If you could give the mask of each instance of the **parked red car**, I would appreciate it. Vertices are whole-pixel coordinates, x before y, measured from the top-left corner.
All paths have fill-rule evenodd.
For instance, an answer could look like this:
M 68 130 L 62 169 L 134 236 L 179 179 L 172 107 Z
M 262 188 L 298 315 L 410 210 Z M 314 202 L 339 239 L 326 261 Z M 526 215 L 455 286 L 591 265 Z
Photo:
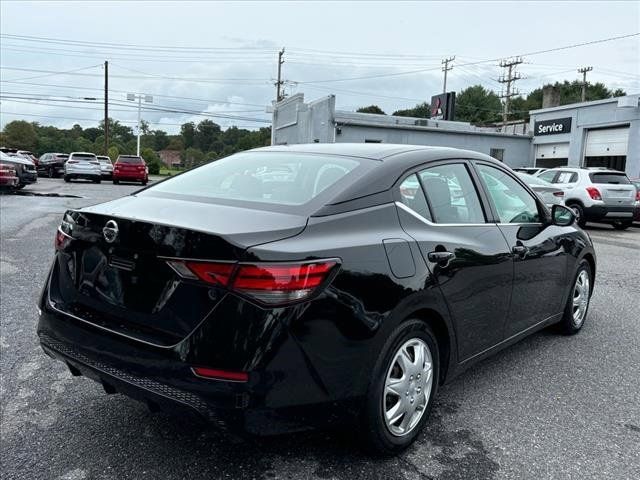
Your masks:
M 19 182 L 19 178 L 17 176 L 15 168 L 11 165 L 8 164 L 0 163 L 0 188 L 13 188 L 17 186 Z
M 636 187 L 636 204 L 634 214 L 634 222 L 639 223 L 640 223 L 640 178 L 632 178 L 634 179 L 630 179 L 631 183 Z
M 113 169 L 113 183 L 117 184 L 121 181 L 129 181 L 140 182 L 144 185 L 146 185 L 148 181 L 148 169 L 144 160 L 142 157 L 133 155 L 119 155 Z

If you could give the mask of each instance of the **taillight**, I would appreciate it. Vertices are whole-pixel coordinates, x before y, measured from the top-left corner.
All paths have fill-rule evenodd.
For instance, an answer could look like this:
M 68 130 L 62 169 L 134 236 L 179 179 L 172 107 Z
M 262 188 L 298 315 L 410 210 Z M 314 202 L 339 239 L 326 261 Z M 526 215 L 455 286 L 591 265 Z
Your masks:
M 55 238 L 54 245 L 56 250 L 64 250 L 68 246 L 72 239 L 72 237 L 66 234 L 58 227 Z
M 601 194 L 600 193 L 598 189 L 594 187 L 586 187 L 586 190 L 590 197 L 594 200 L 602 200 Z
M 564 191 L 555 191 L 554 193 L 553 191 L 553 196 L 560 197 L 564 197 Z
M 327 260 L 312 262 L 288 264 L 242 264 L 169 260 L 168 263 L 177 274 L 184 278 L 203 281 L 209 284 L 225 287 L 232 291 L 251 298 L 261 303 L 269 305 L 283 305 L 309 298 L 327 281 L 339 263 L 334 260 Z
M 246 372 L 229 371 L 225 370 L 215 369 L 204 367 L 192 367 L 192 371 L 196 376 L 205 378 L 209 379 L 224 380 L 240 382 L 248 382 L 248 373 Z
M 637 188 L 636 195 L 636 201 L 640 201 L 640 187 L 638 190 Z

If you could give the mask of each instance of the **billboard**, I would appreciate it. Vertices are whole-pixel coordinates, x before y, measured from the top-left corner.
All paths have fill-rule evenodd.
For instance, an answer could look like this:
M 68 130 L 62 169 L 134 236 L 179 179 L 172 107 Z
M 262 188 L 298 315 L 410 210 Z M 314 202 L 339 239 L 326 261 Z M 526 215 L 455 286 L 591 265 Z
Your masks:
M 436 95 L 431 97 L 431 119 L 450 120 L 454 120 L 455 102 L 455 92 L 449 92 Z

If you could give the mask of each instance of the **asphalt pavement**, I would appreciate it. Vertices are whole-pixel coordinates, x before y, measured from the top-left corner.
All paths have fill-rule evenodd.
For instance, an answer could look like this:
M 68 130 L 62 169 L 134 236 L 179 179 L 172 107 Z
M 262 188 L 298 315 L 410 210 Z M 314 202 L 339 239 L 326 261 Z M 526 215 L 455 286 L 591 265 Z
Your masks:
M 363 453 L 357 431 L 343 434 L 318 432 L 257 439 L 230 438 L 193 419 L 149 412 L 145 406 L 120 395 L 105 395 L 100 385 L 86 379 L 72 377 L 64 365 L 42 354 L 35 332 L 37 317 L 36 301 L 52 259 L 54 233 L 65 209 L 93 204 L 131 193 L 140 186 L 80 183 L 65 184 L 61 179 L 40 179 L 37 185 L 28 187 L 24 195 L 0 195 L 0 330 L 1 470 L 3 479 L 248 479 L 582 479 L 640 479 L 640 227 L 620 233 L 607 226 L 591 226 L 587 229 L 596 244 L 598 267 L 595 291 L 586 324 L 578 336 L 560 336 L 549 328 L 476 365 L 441 390 L 428 425 L 413 447 L 397 458 L 373 458 Z

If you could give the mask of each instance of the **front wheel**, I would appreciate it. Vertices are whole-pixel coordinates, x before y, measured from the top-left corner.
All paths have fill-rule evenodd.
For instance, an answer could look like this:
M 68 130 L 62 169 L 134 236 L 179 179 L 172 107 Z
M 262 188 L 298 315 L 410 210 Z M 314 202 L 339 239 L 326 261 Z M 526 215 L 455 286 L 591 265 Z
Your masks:
M 366 397 L 366 402 L 362 416 L 363 428 L 372 449 L 378 453 L 387 454 L 398 453 L 410 445 L 419 434 L 427 420 L 428 415 L 437 391 L 439 374 L 439 354 L 437 341 L 431 329 L 425 322 L 416 319 L 407 321 L 396 328 L 389 337 L 379 356 L 375 366 Z
M 614 229 L 619 230 L 625 230 L 629 228 L 632 225 L 633 221 L 617 221 L 612 224 L 612 225 Z
M 575 222 L 582 228 L 584 228 L 586 224 L 586 221 L 583 207 L 579 204 L 575 203 L 577 204 L 571 204 L 567 205 L 568 207 L 572 209 L 576 217 L 576 218 Z
M 561 329 L 564 334 L 571 335 L 580 331 L 584 324 L 588 311 L 592 290 L 592 274 L 590 265 L 587 260 L 583 259 L 580 263 L 574 277 L 571 292 L 567 300 L 563 316 L 560 322 Z
M 64 181 L 68 183 L 71 181 L 71 177 L 67 175 L 64 175 Z

